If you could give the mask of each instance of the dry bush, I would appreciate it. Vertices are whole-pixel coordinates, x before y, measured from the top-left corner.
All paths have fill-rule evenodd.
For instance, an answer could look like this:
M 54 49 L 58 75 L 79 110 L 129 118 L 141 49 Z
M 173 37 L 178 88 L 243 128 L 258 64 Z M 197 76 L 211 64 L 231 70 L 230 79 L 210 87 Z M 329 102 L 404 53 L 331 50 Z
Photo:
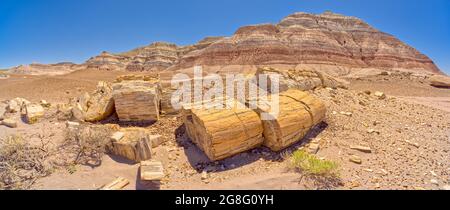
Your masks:
M 41 136 L 41 144 L 36 146 L 32 145 L 19 136 L 9 136 L 0 140 L 0 189 L 29 189 L 38 178 L 49 175 L 52 171 L 53 167 L 48 157 L 52 155 L 50 146 L 48 141 L 44 141 L 44 137 Z
M 100 125 L 81 125 L 77 128 L 67 128 L 66 132 L 65 142 L 63 146 L 64 150 L 73 154 L 74 156 L 73 164 L 81 164 L 93 166 L 99 166 L 101 163 L 103 155 L 104 155 L 111 143 L 110 137 L 114 129 L 111 127 Z

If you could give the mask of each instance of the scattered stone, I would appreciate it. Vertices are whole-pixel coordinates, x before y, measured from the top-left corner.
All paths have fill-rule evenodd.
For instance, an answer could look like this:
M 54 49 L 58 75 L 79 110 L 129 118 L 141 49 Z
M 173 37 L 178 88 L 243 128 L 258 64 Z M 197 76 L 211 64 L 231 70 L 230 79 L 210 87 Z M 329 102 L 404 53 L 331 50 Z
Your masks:
M 362 146 L 351 146 L 350 148 L 354 150 L 356 150 L 367 153 L 371 153 L 372 151 L 370 147 Z
M 163 166 L 161 162 L 160 161 L 156 161 L 153 160 L 149 161 L 141 161 L 140 166 L 140 179 L 146 181 L 158 181 L 162 180 L 165 176 Z
M 347 112 L 341 111 L 340 114 L 343 115 L 351 117 L 353 114 L 352 112 Z
M 316 154 L 318 152 L 319 148 L 320 147 L 318 143 L 310 143 L 308 147 L 308 152 L 312 154 Z
M 364 93 L 368 95 L 372 94 L 371 93 L 371 91 L 369 90 L 365 90 Z
M 39 104 L 35 104 L 32 103 L 25 105 L 25 111 L 26 119 L 29 124 L 33 124 L 37 122 L 38 120 L 44 116 L 44 108 Z
M 9 119 L 3 119 L 0 124 L 3 125 L 4 125 L 11 128 L 16 128 L 17 126 L 17 122 L 15 120 Z
M 414 147 L 418 148 L 421 146 L 417 143 L 414 143 L 408 140 L 404 141 L 410 145 L 414 146 Z
M 371 169 L 363 169 L 364 171 L 369 172 L 373 172 L 373 170 Z
M 45 100 L 41 100 L 40 103 L 41 106 L 47 108 L 51 107 L 51 104 Z
M 126 179 L 121 177 L 119 177 L 112 181 L 112 182 L 105 185 L 100 188 L 100 190 L 120 190 L 122 189 L 130 183 L 129 180 Z
M 206 170 L 203 170 L 201 174 L 201 180 L 204 180 L 208 179 L 208 174 Z
M 80 125 L 78 122 L 74 122 L 68 121 L 66 122 L 66 126 L 69 130 L 78 129 Z
M 362 161 L 360 157 L 355 155 L 351 155 L 353 156 L 350 156 L 349 161 L 357 164 L 362 164 Z
M 368 128 L 367 133 L 371 134 L 376 133 L 376 134 L 380 134 L 380 132 L 374 129 L 369 129 Z
M 437 175 L 434 171 L 430 171 L 431 175 L 437 177 Z
M 431 179 L 430 182 L 432 184 L 439 185 L 439 184 L 438 180 L 434 179 Z
M 376 91 L 374 94 L 374 96 L 381 100 L 386 99 L 386 95 L 382 92 Z

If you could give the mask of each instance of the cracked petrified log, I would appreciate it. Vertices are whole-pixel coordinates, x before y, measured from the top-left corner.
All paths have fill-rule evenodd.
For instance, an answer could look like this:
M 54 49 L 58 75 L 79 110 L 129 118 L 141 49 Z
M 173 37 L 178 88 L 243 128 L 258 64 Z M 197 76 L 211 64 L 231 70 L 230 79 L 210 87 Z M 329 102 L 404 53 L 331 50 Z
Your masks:
M 261 145 L 263 141 L 262 133 L 263 129 L 261 121 L 257 113 L 232 100 L 231 104 L 237 105 L 229 109 L 208 109 L 194 106 L 196 105 L 185 105 L 182 110 L 184 122 L 186 127 L 187 133 L 191 140 L 207 155 L 209 159 L 214 161 L 223 159 L 247 150 L 252 149 Z
M 264 145 L 274 151 L 279 151 L 301 140 L 313 126 L 318 124 L 325 118 L 326 112 L 326 108 L 323 102 L 307 93 L 296 89 L 290 89 L 279 94 L 279 103 L 272 103 L 271 101 L 276 101 L 273 97 L 275 95 L 269 95 L 264 101 L 259 98 L 256 102 L 255 99 L 250 99 L 248 103 L 254 103 L 258 109 L 254 110 L 261 116 L 262 122 L 264 129 Z M 277 104 L 278 104 L 278 109 L 274 108 Z M 265 118 L 261 114 L 266 114 Z
M 113 154 L 118 155 L 130 160 L 137 162 L 147 160 L 151 158 L 152 140 L 150 135 L 142 129 L 136 128 L 128 128 L 126 129 L 122 129 L 119 131 L 123 133 L 123 136 L 120 138 L 112 138 L 112 146 L 110 150 Z
M 115 102 L 116 112 L 121 122 L 122 121 L 154 121 L 159 120 L 160 106 L 160 88 L 159 83 L 155 81 L 139 80 L 124 80 L 119 83 L 113 84 L 113 97 Z
M 82 112 L 85 112 L 83 117 L 85 121 L 90 122 L 95 122 L 100 121 L 105 119 L 114 113 L 114 102 L 112 98 L 112 90 L 109 84 L 105 82 L 100 81 L 97 86 L 96 90 L 93 94 L 85 96 L 86 98 L 82 98 L 75 107 L 81 109 Z

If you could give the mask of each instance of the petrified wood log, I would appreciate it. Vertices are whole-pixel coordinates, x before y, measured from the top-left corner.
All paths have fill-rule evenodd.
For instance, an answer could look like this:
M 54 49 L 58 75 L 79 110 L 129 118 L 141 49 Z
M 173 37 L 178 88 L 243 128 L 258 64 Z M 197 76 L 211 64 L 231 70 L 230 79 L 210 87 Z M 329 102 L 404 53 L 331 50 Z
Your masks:
M 272 108 L 270 103 L 260 100 L 255 103 L 259 107 L 255 110 L 261 115 L 265 113 L 272 117 L 272 119 L 266 119 L 262 118 L 262 122 L 264 129 L 264 145 L 275 151 L 279 151 L 301 140 L 313 126 L 321 122 L 325 118 L 326 108 L 323 102 L 305 92 L 294 89 L 290 89 L 279 94 L 279 109 L 278 116 L 270 114 Z M 268 96 L 269 101 L 274 96 Z
M 192 141 L 207 155 L 209 159 L 214 161 L 223 159 L 247 150 L 252 149 L 262 144 L 263 140 L 263 136 L 262 135 L 263 129 L 261 121 L 258 116 L 254 111 L 249 109 L 244 106 L 239 107 L 235 106 L 230 109 L 212 109 L 198 108 L 194 105 L 185 105 L 183 108 L 183 117 L 187 132 Z M 233 105 L 238 105 L 238 102 L 233 101 Z
M 158 84 L 153 81 L 135 80 L 124 80 L 119 83 L 113 84 L 113 96 L 115 103 L 116 111 L 120 120 L 123 121 L 154 121 L 159 120 L 160 104 L 160 88 Z

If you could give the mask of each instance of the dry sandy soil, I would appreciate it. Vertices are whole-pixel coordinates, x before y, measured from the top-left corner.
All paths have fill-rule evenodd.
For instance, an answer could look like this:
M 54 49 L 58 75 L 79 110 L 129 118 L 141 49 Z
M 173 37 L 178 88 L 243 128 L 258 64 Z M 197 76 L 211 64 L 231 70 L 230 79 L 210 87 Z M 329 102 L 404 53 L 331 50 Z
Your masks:
M 147 126 L 153 133 L 163 135 L 167 142 L 154 150 L 154 158 L 163 162 L 167 176 L 161 183 L 141 183 L 138 178 L 139 166 L 119 157 L 105 155 L 101 165 L 97 167 L 78 165 L 70 169 L 63 167 L 48 176 L 38 180 L 32 187 L 38 189 L 96 189 L 119 176 L 129 179 L 131 183 L 124 189 L 440 189 L 450 185 L 450 89 L 438 89 L 423 83 L 408 80 L 390 81 L 385 78 L 370 78 L 359 80 L 352 80 L 349 89 L 321 89 L 310 92 L 326 102 L 328 111 L 326 120 L 311 131 L 302 141 L 279 153 L 272 152 L 266 148 L 258 148 L 224 160 L 210 163 L 204 154 L 187 138 L 182 124 L 177 116 L 164 117 L 161 121 Z M 7 79 L 0 80 L 0 101 L 20 97 L 36 102 L 43 99 L 53 103 L 65 102 L 85 91 L 92 91 L 99 80 L 112 81 L 117 75 L 128 74 L 124 72 L 83 71 L 61 76 L 35 76 L 13 75 Z M 321 181 L 309 179 L 300 179 L 301 174 L 289 169 L 289 161 L 285 159 L 289 153 L 307 145 L 311 141 L 320 142 L 320 148 L 317 154 L 319 158 L 336 161 L 340 166 L 340 179 Z M 15 116 L 19 123 L 18 128 L 12 129 L 0 125 L 0 138 L 12 134 L 19 134 L 28 139 L 33 139 L 33 133 L 41 132 L 54 134 L 50 139 L 55 142 L 62 141 L 64 134 L 64 122 L 51 118 L 45 119 L 34 125 L 28 125 L 20 121 L 20 116 Z M 367 90 L 386 92 L 387 98 L 382 100 L 362 92 Z M 370 154 L 350 149 L 352 145 L 369 146 L 372 150 Z M 359 165 L 349 161 L 350 155 L 357 155 L 363 160 Z M 208 171 L 208 178 L 202 179 L 202 170 Z M 340 113 L 351 112 L 351 116 Z

